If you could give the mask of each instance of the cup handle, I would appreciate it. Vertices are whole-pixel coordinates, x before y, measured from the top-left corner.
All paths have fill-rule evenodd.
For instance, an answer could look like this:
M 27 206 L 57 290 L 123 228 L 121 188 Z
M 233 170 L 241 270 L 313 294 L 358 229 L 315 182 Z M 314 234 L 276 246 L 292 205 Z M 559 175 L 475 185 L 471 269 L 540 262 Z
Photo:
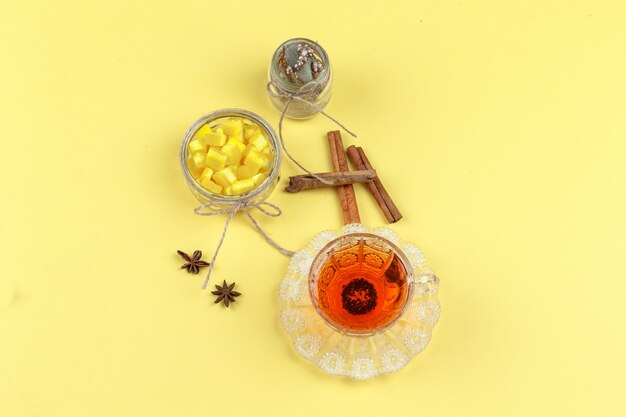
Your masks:
M 440 283 L 438 278 L 434 273 L 430 272 L 427 272 L 416 275 L 414 279 L 414 283 L 420 285 L 432 284 L 436 284 Z

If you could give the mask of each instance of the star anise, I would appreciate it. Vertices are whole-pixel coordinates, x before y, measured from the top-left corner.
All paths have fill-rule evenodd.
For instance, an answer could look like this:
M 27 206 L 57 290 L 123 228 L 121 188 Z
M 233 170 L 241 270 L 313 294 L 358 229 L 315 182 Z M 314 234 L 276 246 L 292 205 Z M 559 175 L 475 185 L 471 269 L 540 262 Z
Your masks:
M 186 269 L 188 273 L 198 274 L 200 268 L 209 266 L 209 263 L 201 260 L 202 252 L 199 250 L 194 251 L 192 256 L 190 256 L 181 250 L 177 250 L 177 253 L 187 262 L 181 266 L 181 269 Z
M 233 290 L 235 286 L 235 282 L 229 285 L 223 280 L 223 286 L 215 285 L 217 290 L 210 292 L 214 295 L 218 296 L 215 301 L 215 303 L 223 302 L 223 303 L 227 308 L 231 302 L 236 302 L 235 298 L 242 294 L 238 292 Z

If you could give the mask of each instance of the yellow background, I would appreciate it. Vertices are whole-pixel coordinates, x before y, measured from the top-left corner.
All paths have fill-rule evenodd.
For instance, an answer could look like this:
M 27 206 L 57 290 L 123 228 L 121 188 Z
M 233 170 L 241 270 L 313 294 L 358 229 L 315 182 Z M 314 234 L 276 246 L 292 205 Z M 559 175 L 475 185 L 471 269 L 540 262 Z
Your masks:
M 462 416 L 625 416 L 626 223 L 626 7 L 623 1 L 499 1 L 365 2 L 99 1 L 5 2 L 0 13 L 0 196 L 0 416 Z M 235 280 L 243 295 L 230 310 L 213 304 L 209 293 L 199 290 L 202 278 L 185 274 L 174 251 L 202 249 L 210 259 L 224 220 L 193 215 L 196 204 L 183 182 L 176 155 L 186 128 L 203 113 L 232 105 L 257 112 L 275 126 L 279 117 L 264 92 L 268 62 L 277 44 L 295 35 L 316 39 L 327 49 L 334 67 L 334 95 L 327 109 L 359 134 L 356 140 L 344 135 L 345 143 L 362 145 L 406 218 L 392 227 L 404 238 L 421 246 L 441 280 L 442 316 L 427 350 L 398 373 L 363 382 L 326 376 L 296 354 L 278 325 L 277 288 L 289 260 L 264 243 L 243 218 L 237 218 L 229 231 L 212 281 Z M 281 219 L 258 219 L 276 240 L 292 250 L 303 246 L 316 232 L 342 224 L 334 190 L 289 195 L 281 191 L 285 180 L 269 200 L 285 210 Z M 293 153 L 312 170 L 330 169 L 325 132 L 336 127 L 319 117 L 305 122 L 286 121 L 286 136 Z M 364 187 L 356 187 L 363 221 L 373 227 L 385 221 Z M 282 177 L 299 173 L 291 163 L 285 162 Z

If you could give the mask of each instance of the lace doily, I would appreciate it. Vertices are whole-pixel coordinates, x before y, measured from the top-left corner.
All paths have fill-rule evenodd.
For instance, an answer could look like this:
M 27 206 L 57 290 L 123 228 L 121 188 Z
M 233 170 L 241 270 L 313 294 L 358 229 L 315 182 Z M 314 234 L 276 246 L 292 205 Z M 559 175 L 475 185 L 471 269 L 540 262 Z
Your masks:
M 386 228 L 378 228 L 370 229 L 360 224 L 349 224 L 341 229 L 332 231 L 324 231 L 316 235 L 305 247 L 294 254 L 289 264 L 287 273 L 280 284 L 279 293 L 280 303 L 279 307 L 281 324 L 299 354 L 319 367 L 322 371 L 334 375 L 347 376 L 357 379 L 368 379 L 384 373 L 394 372 L 406 365 L 412 357 L 424 350 L 430 340 L 432 330 L 440 316 L 440 306 L 437 296 L 439 281 L 426 265 L 424 255 L 418 247 L 401 240 L 393 230 Z M 317 312 L 310 299 L 308 286 L 309 272 L 314 259 L 322 248 L 337 237 L 353 233 L 371 233 L 387 239 L 403 251 L 414 270 L 413 295 L 405 312 L 391 327 L 382 332 L 369 336 L 350 336 L 329 326 Z

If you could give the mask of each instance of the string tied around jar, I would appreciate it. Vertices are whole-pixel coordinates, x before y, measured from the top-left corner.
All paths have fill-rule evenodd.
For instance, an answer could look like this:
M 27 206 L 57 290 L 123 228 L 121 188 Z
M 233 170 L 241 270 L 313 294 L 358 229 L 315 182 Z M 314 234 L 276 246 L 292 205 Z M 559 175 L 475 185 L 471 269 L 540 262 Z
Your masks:
M 294 100 L 306 103 L 315 109 L 319 113 L 323 115 L 340 127 L 347 133 L 356 138 L 358 136 L 350 130 L 340 121 L 324 112 L 323 108 L 315 104 L 313 100 L 317 91 L 322 90 L 325 85 L 318 81 L 311 81 L 301 86 L 293 93 L 281 87 L 272 81 L 269 81 L 266 87 L 269 95 L 276 98 L 287 99 L 285 106 L 280 115 L 278 126 L 278 134 L 281 146 L 286 155 L 291 161 L 308 174 L 325 184 L 332 185 L 329 181 L 317 175 L 306 168 L 293 157 L 286 148 L 282 132 L 283 121 L 285 117 L 289 107 Z
M 282 210 L 274 204 L 262 201 L 242 201 L 237 203 L 219 202 L 210 202 L 202 205 L 194 209 L 194 213 L 201 216 L 209 216 L 228 215 L 219 242 L 208 267 L 208 271 L 204 282 L 201 288 L 206 289 L 211 275 L 214 264 L 224 240 L 228 229 L 229 223 L 238 212 L 243 211 L 261 236 L 265 239 L 265 241 L 285 255 L 290 257 L 295 253 L 284 248 L 272 239 L 269 236 L 262 228 L 250 212 L 252 209 L 256 209 L 262 213 L 270 217 L 278 217 L 282 214 Z M 208 209 L 213 211 L 204 211 Z

